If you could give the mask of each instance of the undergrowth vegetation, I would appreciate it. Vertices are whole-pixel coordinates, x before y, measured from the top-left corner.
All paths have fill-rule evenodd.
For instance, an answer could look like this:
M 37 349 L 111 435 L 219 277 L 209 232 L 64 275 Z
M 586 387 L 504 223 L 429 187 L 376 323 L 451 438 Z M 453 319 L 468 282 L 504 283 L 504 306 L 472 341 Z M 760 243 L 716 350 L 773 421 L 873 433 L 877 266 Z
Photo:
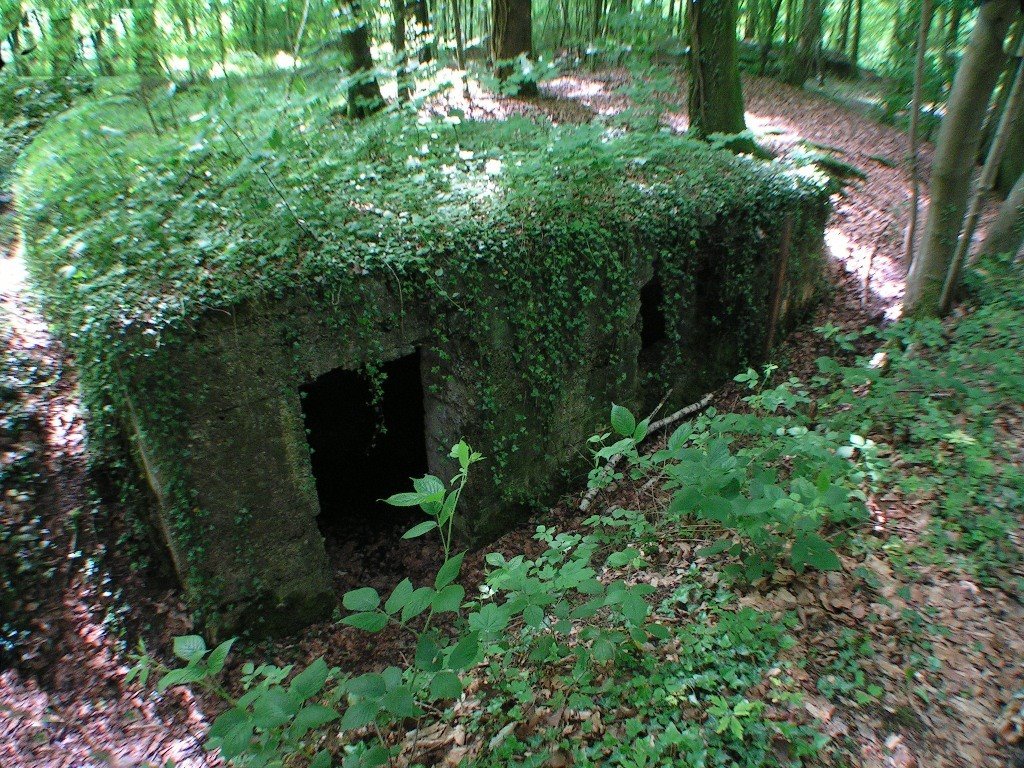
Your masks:
M 1019 268 L 1005 263 L 986 263 L 971 276 L 976 305 L 947 323 L 904 321 L 886 329 L 841 333 L 833 325 L 818 329 L 836 347 L 811 380 L 774 380 L 774 366 L 736 376 L 749 389 L 744 410 L 726 414 L 710 409 L 646 449 L 649 423 L 615 405 L 610 430 L 591 439 L 595 462 L 590 485 L 655 489 L 643 509 L 614 505 L 563 531 L 540 525 L 534 537 L 546 547 L 538 557 L 489 553 L 487 576 L 477 595 L 467 595 L 457 581 L 465 552 L 454 552 L 447 531 L 470 467 L 482 458 L 463 443 L 452 449 L 461 471 L 449 487 L 429 475 L 389 502 L 420 506 L 428 518 L 406 535 L 441 534 L 446 559 L 432 584 L 401 583 L 389 596 L 364 587 L 346 594 L 344 622 L 371 633 L 396 623 L 416 636 L 416 654 L 409 664 L 353 677 L 318 660 L 301 670 L 246 662 L 239 683 L 220 683 L 230 641 L 210 651 L 198 636 L 177 639 L 174 652 L 188 665 L 170 670 L 143 654 L 134 674 L 161 671 L 160 690 L 187 683 L 205 687 L 227 701 L 207 738 L 233 764 L 385 765 L 400 754 L 411 764 L 429 764 L 430 740 L 444 730 L 462 733 L 452 758 L 476 765 L 793 766 L 837 748 L 801 706 L 808 693 L 796 680 L 811 670 L 812 691 L 854 708 L 874 705 L 886 692 L 862 671 L 875 651 L 866 634 L 845 630 L 833 661 L 819 668 L 787 653 L 799 622 L 792 611 L 766 613 L 743 606 L 743 596 L 760 590 L 778 569 L 851 570 L 865 552 L 888 551 L 912 579 L 914 563 L 941 562 L 1007 588 L 1006 569 L 1022 556 L 1013 543 L 1024 487 L 1004 428 L 1024 397 L 1024 377 L 1017 363 L 1024 344 L 1020 323 Z M 873 532 L 869 510 L 873 496 L 898 484 L 929 513 L 928 534 L 904 550 Z

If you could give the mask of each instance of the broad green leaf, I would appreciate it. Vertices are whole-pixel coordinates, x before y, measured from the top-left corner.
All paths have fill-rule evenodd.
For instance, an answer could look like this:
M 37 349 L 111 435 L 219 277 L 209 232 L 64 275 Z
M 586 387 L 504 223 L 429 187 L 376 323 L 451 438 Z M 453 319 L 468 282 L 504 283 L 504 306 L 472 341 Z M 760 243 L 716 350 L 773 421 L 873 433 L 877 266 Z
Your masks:
M 211 652 L 207 662 L 207 668 L 212 675 L 219 674 L 223 669 L 226 659 L 235 640 L 236 639 L 232 638 L 221 643 Z
M 398 718 L 415 717 L 420 716 L 423 712 L 416 704 L 411 691 L 408 686 L 402 685 L 387 693 L 380 701 L 382 709 Z
M 205 669 L 190 666 L 180 669 L 172 670 L 166 674 L 158 681 L 157 689 L 160 693 L 173 686 L 197 682 L 204 679 L 206 675 Z
M 237 724 L 229 730 L 220 743 L 220 749 L 222 757 L 229 760 L 244 753 L 250 746 L 253 737 L 254 727 L 251 722 L 246 721 Z
M 410 507 L 419 505 L 424 497 L 421 494 L 413 492 L 403 492 L 391 496 L 385 500 L 387 504 L 400 507 Z
M 309 765 L 309 768 L 331 768 L 332 765 L 330 752 L 325 749 L 319 752 L 314 756 Z
M 460 640 L 453 649 L 447 663 L 448 667 L 453 670 L 458 670 L 467 669 L 475 663 L 479 650 L 479 632 L 471 632 Z
M 180 659 L 186 661 L 190 661 L 201 658 L 205 654 L 207 649 L 205 641 L 201 636 L 195 635 L 182 636 L 175 637 L 173 641 L 173 653 Z
M 436 593 L 433 599 L 432 606 L 434 613 L 440 613 L 451 612 L 456 613 L 461 609 L 462 603 L 465 597 L 465 590 L 460 584 L 450 584 Z
M 373 612 L 365 612 L 350 615 L 342 619 L 342 622 L 346 624 L 368 632 L 375 633 L 380 631 L 386 626 L 388 618 L 386 614 Z
M 253 722 L 259 728 L 269 731 L 284 724 L 297 714 L 301 702 L 297 696 L 284 689 L 275 687 L 268 690 L 259 698 L 255 702 L 253 706 Z
M 431 697 L 435 699 L 454 699 L 459 697 L 462 693 L 463 689 L 461 681 L 458 675 L 454 672 L 447 670 L 437 672 L 431 681 L 429 688 Z
M 419 615 L 429 608 L 436 593 L 431 587 L 420 587 L 414 591 L 402 609 L 401 620 L 404 624 Z
M 401 610 L 407 603 L 414 591 L 413 583 L 406 577 L 395 587 L 385 604 L 384 609 L 389 615 L 391 615 Z
M 622 406 L 613 404 L 611 411 L 610 422 L 613 429 L 616 433 L 623 437 L 632 438 L 636 429 L 636 421 L 634 416 L 629 410 Z
M 428 520 L 418 524 L 404 533 L 402 537 L 404 539 L 413 539 L 424 535 L 432 531 L 438 527 L 437 521 L 433 520 Z
M 435 589 L 440 590 L 452 583 L 457 579 L 466 553 L 462 552 L 446 560 L 439 570 L 435 579 Z
M 791 552 L 791 562 L 798 571 L 807 565 L 822 571 L 833 571 L 842 569 L 841 562 L 827 541 L 815 533 L 806 533 L 799 536 L 794 540 Z
M 379 595 L 375 589 L 369 587 L 365 587 L 347 592 L 343 597 L 343 606 L 350 611 L 364 612 L 376 610 L 380 603 L 380 599 Z
M 323 658 L 318 658 L 305 669 L 294 677 L 288 689 L 304 701 L 319 693 L 323 688 L 329 676 L 329 669 Z
M 340 726 L 340 730 L 352 730 L 364 727 L 374 721 L 380 709 L 379 700 L 375 699 L 366 699 L 351 705 L 346 709 L 341 721 Z
M 305 735 L 308 731 L 316 729 L 340 717 L 339 713 L 333 709 L 319 704 L 309 704 L 301 709 L 295 717 L 292 727 L 299 738 Z
M 544 618 L 544 612 L 543 608 L 537 605 L 529 605 L 524 610 L 522 615 L 525 622 L 528 626 L 535 628 L 539 628 L 543 626 Z
M 378 673 L 367 673 L 348 681 L 346 685 L 346 689 L 350 694 L 361 697 L 379 699 L 386 691 L 385 682 L 383 676 Z
M 502 631 L 507 625 L 510 617 L 506 609 L 493 603 L 487 603 L 479 611 L 469 615 L 469 624 L 471 628 L 482 633 L 496 634 Z

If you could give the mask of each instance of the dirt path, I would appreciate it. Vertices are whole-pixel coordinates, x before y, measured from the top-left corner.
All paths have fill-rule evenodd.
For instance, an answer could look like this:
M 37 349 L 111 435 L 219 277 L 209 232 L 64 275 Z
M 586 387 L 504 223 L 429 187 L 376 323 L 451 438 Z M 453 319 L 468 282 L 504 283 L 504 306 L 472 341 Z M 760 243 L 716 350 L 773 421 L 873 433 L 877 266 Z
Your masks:
M 170 636 L 188 631 L 187 620 L 173 593 L 153 593 L 118 547 L 117 515 L 97 505 L 89 491 L 74 373 L 60 345 L 53 339 L 26 290 L 21 259 L 14 248 L 0 259 L 0 304 L 12 319 L 13 330 L 6 342 L 28 358 L 48 383 L 31 392 L 45 425 L 40 434 L 47 482 L 36 501 L 62 561 L 39 606 L 39 663 L 0 673 L 0 766 L 128 766 L 167 763 L 194 768 L 212 764 L 197 742 L 206 722 L 203 704 L 177 691 L 158 700 L 124 685 L 123 631 L 145 635 L 153 647 L 165 647 Z M 814 321 L 855 328 L 898 312 L 901 290 L 901 234 L 907 211 L 907 178 L 899 165 L 907 144 L 903 133 L 868 120 L 816 95 L 794 91 L 769 80 L 747 79 L 746 88 L 750 124 L 774 150 L 786 151 L 804 142 L 839 148 L 838 157 L 867 173 L 867 181 L 856 181 L 837 202 L 826 236 L 840 291 L 837 301 L 821 311 Z M 1013 683 L 1012 654 L 1024 654 L 1019 641 L 1024 612 L 1001 597 L 962 583 L 937 568 L 921 586 L 920 599 L 935 606 L 940 619 L 977 639 L 983 650 L 942 645 L 936 653 L 947 654 L 953 671 L 978 695 L 931 708 L 913 708 L 913 722 L 904 726 L 879 716 L 875 721 L 837 720 L 862 751 L 864 765 L 914 765 L 895 758 L 901 748 L 920 765 L 996 765 L 989 726 L 999 714 L 997 691 Z M 495 116 L 540 110 L 557 119 L 574 122 L 623 110 L 630 100 L 615 89 L 628 83 L 625 71 L 559 77 L 545 89 L 548 97 L 536 103 L 487 99 L 478 94 L 473 110 Z M 356 632 L 333 625 L 322 625 L 266 651 L 282 662 L 326 654 L 332 663 L 352 665 L 362 645 Z M 796 368 L 814 358 L 817 334 L 797 333 L 784 353 Z M 817 600 L 806 585 L 795 585 L 792 594 L 810 616 L 853 608 Z M 805 642 L 828 644 L 837 624 L 810 621 Z M 912 509 L 894 510 L 891 524 L 902 533 L 924 525 Z M 529 533 L 521 530 L 502 539 L 496 548 L 520 552 L 530 544 Z M 382 637 L 387 652 L 398 656 L 406 650 L 398 639 Z M 824 584 L 825 595 L 844 593 L 841 585 Z M 677 128 L 686 125 L 681 112 L 670 117 Z M 867 596 L 869 609 L 876 610 L 876 596 Z M 925 149 L 925 173 L 930 161 L 930 149 Z M 853 623 L 859 610 L 844 615 Z

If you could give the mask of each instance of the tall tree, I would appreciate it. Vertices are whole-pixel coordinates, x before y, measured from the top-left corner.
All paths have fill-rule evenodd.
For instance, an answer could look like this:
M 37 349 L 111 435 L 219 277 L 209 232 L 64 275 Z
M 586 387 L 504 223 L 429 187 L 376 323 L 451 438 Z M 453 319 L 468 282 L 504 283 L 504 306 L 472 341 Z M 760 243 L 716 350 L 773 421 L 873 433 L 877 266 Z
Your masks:
M 910 314 L 936 315 L 940 312 L 939 299 L 957 244 L 970 192 L 970 181 L 981 138 L 980 131 L 986 109 L 1005 59 L 1004 42 L 1010 26 L 1020 13 L 1020 0 L 988 0 L 982 5 L 962 62 L 958 70 L 938 139 L 930 184 L 931 200 L 921 246 L 914 258 L 907 279 L 904 311 Z
M 783 76 L 783 81 L 795 87 L 801 87 L 813 71 L 820 52 L 823 22 L 823 0 L 804 0 L 803 11 L 800 21 L 800 32 L 795 50 L 788 60 Z
M 132 0 L 132 46 L 135 68 L 144 87 L 149 87 L 157 83 L 161 78 L 159 42 L 155 13 L 155 0 Z
M 70 75 L 73 69 L 78 53 L 72 13 L 72 4 L 67 0 L 53 0 L 49 7 L 49 37 L 48 41 L 50 60 L 51 73 L 54 78 L 62 80 Z
M 369 25 L 362 12 L 361 6 L 358 0 L 338 0 L 338 5 L 344 27 L 343 36 L 345 46 L 350 58 L 347 98 L 349 116 L 353 118 L 364 118 L 381 110 L 385 105 L 376 75 L 370 44 Z
M 909 137 L 910 151 L 911 202 L 910 217 L 906 236 L 904 256 L 905 264 L 909 266 L 912 259 L 915 247 L 920 192 L 918 136 L 923 97 L 925 61 L 933 12 L 933 0 L 922 0 L 917 45 Z
M 714 133 L 738 134 L 746 130 L 742 89 L 738 66 L 737 37 L 737 0 L 687 0 L 688 26 L 690 41 L 689 112 L 691 133 L 702 138 Z M 736 149 L 752 150 L 752 143 L 748 141 Z
M 495 64 L 495 73 L 500 81 L 507 81 L 515 71 L 515 60 L 521 56 L 531 57 L 533 53 L 532 32 L 532 0 L 492 0 L 491 56 Z M 529 95 L 537 93 L 536 81 L 526 80 L 520 83 L 519 93 Z

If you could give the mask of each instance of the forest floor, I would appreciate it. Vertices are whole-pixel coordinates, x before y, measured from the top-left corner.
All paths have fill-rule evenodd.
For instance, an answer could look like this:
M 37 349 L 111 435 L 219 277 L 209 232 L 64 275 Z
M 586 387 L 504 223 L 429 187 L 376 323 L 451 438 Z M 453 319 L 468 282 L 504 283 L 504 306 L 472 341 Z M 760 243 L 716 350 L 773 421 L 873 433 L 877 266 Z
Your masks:
M 38 617 L 20 664 L 0 673 L 0 766 L 124 766 L 173 764 L 189 768 L 217 764 L 200 746 L 214 706 L 179 688 L 158 697 L 125 683 L 130 651 L 140 637 L 158 653 L 191 627 L 185 609 L 172 588 L 155 589 L 119 544 L 125 532 L 115 504 L 99 500 L 86 467 L 73 364 L 50 332 L 28 290 L 16 240 L 8 237 L 0 261 L 0 302 L 9 318 L 2 329 L 5 358 L 3 410 L 20 425 L 1 434 L 5 457 L 17 457 L 22 471 L 15 485 L 4 475 L 4 525 L 45 533 L 50 539 L 23 607 Z M 840 747 L 821 758 L 825 763 L 875 766 L 1005 766 L 1022 757 L 1012 749 L 1024 729 L 1011 696 L 1024 687 L 1024 605 L 1008 591 L 981 584 L 949 562 L 910 562 L 886 547 L 844 558 L 842 572 L 797 574 L 784 569 L 742 597 L 743 604 L 774 613 L 794 611 L 800 619 L 788 657 L 816 657 L 823 666 L 841 657 L 849 630 L 867 633 L 876 651 L 862 671 L 884 688 L 884 705 L 836 706 L 806 679 L 805 715 L 819 720 Z M 775 354 L 783 375 L 807 376 L 831 344 L 810 328 L 831 325 L 845 333 L 898 317 L 902 285 L 902 237 L 908 213 L 905 135 L 825 98 L 764 79 L 746 79 L 748 122 L 763 144 L 780 153 L 802 147 L 832 154 L 866 175 L 837 196 L 826 236 L 837 290 L 802 331 L 793 334 Z M 477 118 L 500 119 L 510 114 L 544 112 L 556 121 L 578 122 L 624 110 L 639 91 L 626 71 L 608 70 L 564 75 L 546 85 L 539 100 L 496 99 L 474 89 L 470 102 L 457 95 L 434 107 L 457 106 Z M 325 622 L 288 641 L 258 646 L 247 653 L 283 664 L 325 656 L 330 664 L 361 671 L 410 654 L 410 643 L 396 632 L 375 637 L 373 658 L 365 657 L 366 638 L 353 628 Z M 388 534 L 366 545 L 331 542 L 332 555 L 347 565 L 338 590 L 370 585 L 383 591 L 403 576 L 420 577 L 436 572 L 440 553 Z M 901 539 L 903 553 L 923 544 L 928 524 L 928 503 L 895 489 L 873 500 L 878 540 Z M 534 526 L 539 520 L 563 530 L 580 526 L 577 495 L 489 547 L 511 555 L 535 552 Z M 664 589 L 693 562 L 713 584 L 715 561 L 697 557 L 689 545 L 679 544 L 651 576 Z M 462 737 L 441 733 L 426 764 L 454 764 L 468 749 Z M 1024 421 L 1019 404 L 1013 404 L 1002 431 L 1024 466 Z M 636 488 L 623 487 L 600 498 L 601 506 L 653 503 Z M 732 383 L 713 395 L 717 410 L 744 409 L 742 388 Z M 482 552 L 467 558 L 463 581 L 470 593 L 482 579 Z M 665 120 L 685 128 L 684 98 L 658 93 L 673 105 Z M 906 659 L 924 647 L 937 665 L 915 671 Z M 926 617 L 912 628 L 920 637 L 908 641 L 908 615 Z M 923 148 L 922 177 L 927 178 L 932 148 Z M 668 93 L 686 93 L 679 80 Z

